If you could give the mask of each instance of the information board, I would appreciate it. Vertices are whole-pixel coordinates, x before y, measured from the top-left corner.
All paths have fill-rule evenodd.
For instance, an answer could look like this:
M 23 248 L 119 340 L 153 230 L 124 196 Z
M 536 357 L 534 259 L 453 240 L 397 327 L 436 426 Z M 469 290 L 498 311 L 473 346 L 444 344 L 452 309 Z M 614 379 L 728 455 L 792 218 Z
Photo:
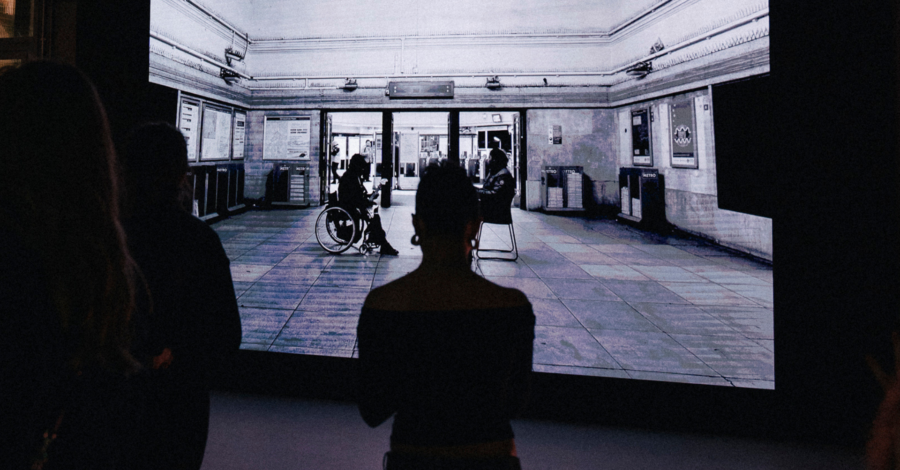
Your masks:
M 246 130 L 246 113 L 240 112 L 235 112 L 234 121 L 234 127 L 232 140 L 233 144 L 233 149 L 232 158 L 236 160 L 244 158 Z
M 232 115 L 229 109 L 215 107 L 208 104 L 204 104 L 203 109 L 203 117 L 201 133 L 202 137 L 200 158 L 202 161 L 217 160 L 227 160 L 232 146 Z
M 672 158 L 671 163 L 673 168 L 690 168 L 694 169 L 698 168 L 698 164 L 695 131 L 696 127 L 694 116 L 692 99 L 687 101 L 673 103 L 671 110 L 671 138 Z
M 182 99 L 180 104 L 179 119 L 179 128 L 184 136 L 187 146 L 187 153 L 188 161 L 197 161 L 197 149 L 200 126 L 200 102 L 188 99 Z
M 437 81 L 433 82 L 413 81 L 393 81 L 388 84 L 389 96 L 391 99 L 398 98 L 453 98 L 454 94 L 454 81 Z
M 298 116 L 266 116 L 264 126 L 263 160 L 310 160 L 310 118 Z
M 649 109 L 645 108 L 632 111 L 632 131 L 633 165 L 638 166 L 652 166 L 653 164 L 651 149 L 651 137 L 650 114 Z

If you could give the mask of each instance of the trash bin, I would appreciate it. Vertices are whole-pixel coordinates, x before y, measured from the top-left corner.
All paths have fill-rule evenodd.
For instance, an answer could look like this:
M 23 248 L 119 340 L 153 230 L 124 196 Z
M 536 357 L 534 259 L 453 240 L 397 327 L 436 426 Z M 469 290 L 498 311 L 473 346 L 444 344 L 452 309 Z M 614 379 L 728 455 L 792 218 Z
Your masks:
M 309 205 L 309 164 L 281 163 L 275 163 L 273 170 L 273 192 L 272 203 L 282 205 Z
M 666 220 L 665 205 L 665 194 L 664 175 L 659 173 L 659 169 L 633 168 L 625 167 L 620 169 L 619 181 L 621 204 L 621 211 L 618 215 L 620 221 L 631 223 L 648 230 L 664 230 L 670 226 Z
M 541 196 L 542 208 L 546 211 L 584 211 L 583 166 L 543 166 L 541 173 Z

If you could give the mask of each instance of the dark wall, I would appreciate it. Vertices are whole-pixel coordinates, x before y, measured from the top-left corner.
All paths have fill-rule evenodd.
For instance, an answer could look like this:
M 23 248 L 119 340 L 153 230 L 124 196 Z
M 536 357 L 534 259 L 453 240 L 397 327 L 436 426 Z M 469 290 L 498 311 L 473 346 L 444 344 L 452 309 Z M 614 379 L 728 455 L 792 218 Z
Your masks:
M 868 354 L 877 355 L 888 365 L 891 329 L 897 327 L 899 274 L 898 265 L 898 159 L 897 2 L 875 2 L 864 7 L 839 0 L 828 0 L 811 5 L 799 5 L 793 2 L 771 2 L 771 60 L 773 99 L 772 117 L 777 148 L 777 203 L 774 208 L 776 387 L 783 402 L 791 404 L 782 410 L 788 418 L 803 423 L 802 432 L 826 434 L 838 441 L 864 437 L 881 393 L 863 359 Z
M 109 0 L 80 0 L 77 5 L 76 36 L 76 65 L 89 76 L 94 83 L 107 109 L 114 140 L 118 144 L 129 130 L 144 122 L 160 120 L 175 123 L 177 108 L 177 91 L 148 83 L 150 0 L 113 1 Z
M 716 168 L 717 196 L 719 208 L 763 217 L 772 218 L 778 193 L 774 178 L 779 155 L 778 144 L 771 136 L 781 124 L 773 118 L 776 105 L 770 77 L 764 76 L 713 86 Z

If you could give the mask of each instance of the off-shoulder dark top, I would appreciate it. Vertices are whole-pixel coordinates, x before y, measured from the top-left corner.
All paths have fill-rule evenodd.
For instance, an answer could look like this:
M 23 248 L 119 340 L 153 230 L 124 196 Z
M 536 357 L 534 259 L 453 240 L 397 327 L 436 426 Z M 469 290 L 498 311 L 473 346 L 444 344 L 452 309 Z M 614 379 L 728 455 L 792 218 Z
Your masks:
M 452 311 L 388 311 L 363 308 L 358 325 L 359 351 L 359 408 L 364 420 L 372 427 L 379 425 L 395 413 L 391 442 L 418 446 L 445 446 L 497 441 L 513 438 L 510 420 L 520 411 L 526 398 L 531 370 L 535 320 L 531 304 L 518 307 Z

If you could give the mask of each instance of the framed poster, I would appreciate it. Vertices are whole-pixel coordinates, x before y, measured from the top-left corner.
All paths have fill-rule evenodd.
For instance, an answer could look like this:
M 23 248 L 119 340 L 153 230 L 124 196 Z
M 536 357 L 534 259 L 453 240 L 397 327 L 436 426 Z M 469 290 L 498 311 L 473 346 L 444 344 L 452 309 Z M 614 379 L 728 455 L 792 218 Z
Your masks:
M 693 99 L 673 103 L 671 107 L 671 146 L 672 150 L 671 161 L 672 168 L 683 168 L 698 169 L 698 164 L 697 151 L 695 134 L 696 126 L 693 109 Z
M 651 140 L 650 111 L 648 107 L 642 109 L 632 110 L 631 114 L 632 118 L 632 160 L 634 166 L 653 166 Z
M 228 160 L 232 146 L 232 113 L 231 109 L 214 106 L 208 103 L 204 103 L 203 108 L 203 115 L 201 131 L 201 146 L 200 161 L 221 160 Z
M 551 125 L 549 129 L 548 139 L 548 143 L 552 145 L 562 145 L 562 134 L 561 125 Z
M 423 153 L 438 152 L 440 145 L 440 136 L 436 135 L 420 135 L 420 152 Z
M 201 106 L 199 101 L 193 100 L 186 98 L 182 98 L 179 105 L 178 126 L 185 138 L 187 146 L 187 155 L 189 163 L 197 161 L 197 150 L 200 125 L 200 113 Z
M 234 125 L 232 141 L 233 149 L 232 158 L 236 160 L 244 159 L 246 131 L 246 112 L 236 111 L 234 117 Z
M 263 160 L 310 160 L 310 118 L 301 116 L 265 116 L 264 126 Z

